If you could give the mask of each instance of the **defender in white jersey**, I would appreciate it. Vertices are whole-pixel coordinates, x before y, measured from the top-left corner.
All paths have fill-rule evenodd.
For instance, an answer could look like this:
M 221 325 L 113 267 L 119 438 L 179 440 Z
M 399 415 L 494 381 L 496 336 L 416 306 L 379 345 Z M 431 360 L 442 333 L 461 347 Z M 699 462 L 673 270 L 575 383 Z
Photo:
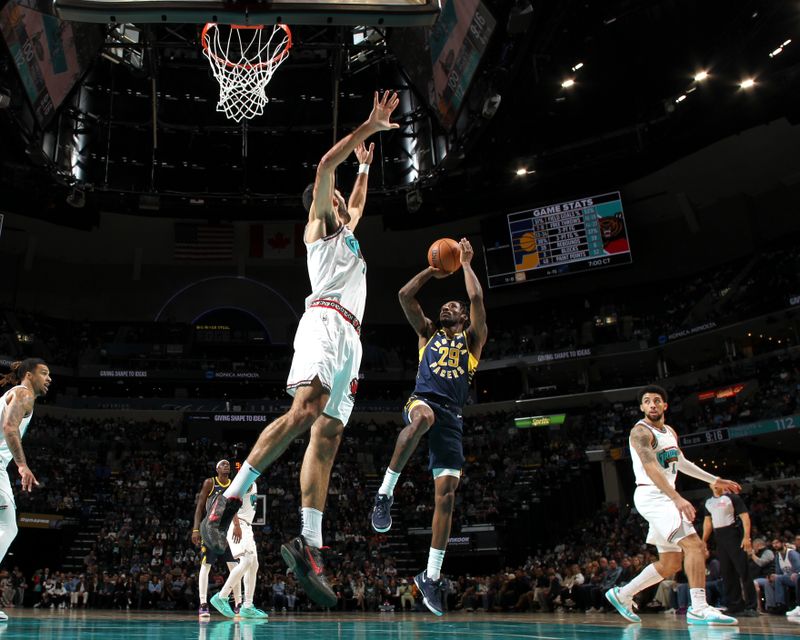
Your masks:
M 738 621 L 707 604 L 705 594 L 705 545 L 693 527 L 696 512 L 692 504 L 678 494 L 674 486 L 679 471 L 723 490 L 738 493 L 742 488 L 735 482 L 719 478 L 705 471 L 685 458 L 680 449 L 677 435 L 673 429 L 664 422 L 668 396 L 663 388 L 652 385 L 641 390 L 639 395 L 640 407 L 645 416 L 632 427 L 629 441 L 634 473 L 637 486 L 634 495 L 635 507 L 649 525 L 647 542 L 656 546 L 660 560 L 649 565 L 635 578 L 623 587 L 614 587 L 606 592 L 605 596 L 624 618 L 632 622 L 640 622 L 640 617 L 632 611 L 634 596 L 675 573 L 683 566 L 689 582 L 692 603 L 687 612 L 687 622 L 691 625 L 735 625 Z
M 326 580 L 320 548 L 322 544 L 322 516 L 327 495 L 330 474 L 343 431 L 352 410 L 361 357 L 360 332 L 366 297 L 366 265 L 353 232 L 362 215 L 367 193 L 367 178 L 375 145 L 365 146 L 364 141 L 374 133 L 399 127 L 389 121 L 399 102 L 397 94 L 386 92 L 381 98 L 376 91 L 370 117 L 353 132 L 334 145 L 318 163 L 315 182 L 303 196 L 309 219 L 303 236 L 308 254 L 308 268 L 312 291 L 295 337 L 295 353 L 286 388 L 294 397 L 290 410 L 265 428 L 230 487 L 215 499 L 201 526 L 202 537 L 210 547 L 222 550 L 226 544 L 225 533 L 241 504 L 241 497 L 258 476 L 280 456 L 295 439 L 310 430 L 310 437 L 300 475 L 303 527 L 301 535 L 282 546 L 281 554 L 311 599 L 325 607 L 334 606 L 338 599 Z M 354 188 L 347 203 L 336 188 L 334 171 L 353 151 L 360 164 Z
M 12 363 L 10 372 L 0 378 L 0 388 L 13 384 L 13 387 L 0 396 L 0 423 L 2 423 L 2 434 L 0 441 L 0 528 L 0 562 L 4 558 L 18 531 L 16 520 L 16 508 L 7 468 L 13 458 L 21 478 L 22 491 L 30 491 L 39 484 L 29 467 L 22 446 L 22 439 L 32 419 L 35 399 L 46 394 L 51 383 L 49 368 L 44 361 L 38 358 L 30 358 L 23 361 Z M 0 622 L 8 620 L 8 616 L 0 610 Z
M 265 619 L 269 617 L 267 613 L 255 607 L 253 601 L 259 565 L 257 555 L 257 548 L 252 528 L 256 513 L 257 493 L 256 483 L 253 483 L 243 497 L 242 504 L 227 532 L 227 538 L 230 551 L 238 564 L 231 572 L 225 583 L 218 593 L 211 598 L 210 602 L 219 612 L 228 617 L 234 617 L 237 613 L 242 618 Z M 229 596 L 241 582 L 244 577 L 244 600 L 238 612 L 230 607 Z

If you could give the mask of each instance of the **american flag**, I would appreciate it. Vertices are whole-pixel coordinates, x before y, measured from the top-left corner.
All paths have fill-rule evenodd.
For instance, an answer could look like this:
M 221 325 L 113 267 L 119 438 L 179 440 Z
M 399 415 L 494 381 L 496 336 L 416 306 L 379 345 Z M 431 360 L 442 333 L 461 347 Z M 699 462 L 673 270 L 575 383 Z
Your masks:
M 174 257 L 178 261 L 229 261 L 233 259 L 233 224 L 206 225 L 185 223 L 175 223 Z

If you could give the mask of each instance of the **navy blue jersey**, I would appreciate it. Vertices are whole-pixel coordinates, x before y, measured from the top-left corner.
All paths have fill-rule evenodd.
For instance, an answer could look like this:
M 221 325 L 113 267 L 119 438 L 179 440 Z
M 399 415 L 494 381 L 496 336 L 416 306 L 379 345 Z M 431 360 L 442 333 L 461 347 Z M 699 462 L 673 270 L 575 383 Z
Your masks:
M 218 476 L 213 477 L 213 485 L 206 502 L 206 512 L 210 511 L 210 507 L 213 500 L 217 495 L 223 493 L 231 483 L 230 479 L 223 485 Z
M 448 338 L 444 330 L 440 329 L 431 337 L 426 345 L 420 349 L 419 357 L 420 361 L 416 381 L 414 395 L 429 395 L 440 399 L 446 403 L 461 407 L 466 404 L 471 382 L 479 361 L 469 352 L 466 332 L 455 334 L 452 338 Z

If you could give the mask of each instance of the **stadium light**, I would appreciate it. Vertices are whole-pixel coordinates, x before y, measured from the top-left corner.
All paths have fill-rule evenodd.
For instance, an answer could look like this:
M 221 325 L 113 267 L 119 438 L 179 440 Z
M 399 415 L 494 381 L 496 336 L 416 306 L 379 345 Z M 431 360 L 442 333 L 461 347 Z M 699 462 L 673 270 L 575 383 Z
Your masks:
M 686 94 L 682 94 L 682 95 L 678 97 L 675 101 L 677 103 L 679 103 L 683 101 L 687 98 Z
M 572 78 L 567 78 L 561 83 L 561 87 L 566 89 L 570 88 L 575 85 L 575 80 Z
M 694 79 L 695 82 L 701 82 L 707 79 L 709 75 L 707 71 L 703 70 L 701 70 L 695 74 Z
M 746 90 L 750 89 L 754 87 L 756 83 L 754 79 L 752 78 L 746 78 L 740 82 L 740 88 Z
M 579 62 L 570 69 L 574 72 L 580 70 L 584 65 L 584 63 L 582 62 Z

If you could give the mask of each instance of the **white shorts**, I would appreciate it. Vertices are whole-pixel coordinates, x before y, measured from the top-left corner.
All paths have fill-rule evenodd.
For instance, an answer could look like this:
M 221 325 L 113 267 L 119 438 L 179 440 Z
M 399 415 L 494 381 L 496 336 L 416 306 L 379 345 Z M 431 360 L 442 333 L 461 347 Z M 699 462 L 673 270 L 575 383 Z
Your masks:
M 309 385 L 316 376 L 331 395 L 323 411 L 325 415 L 339 420 L 346 425 L 352 412 L 357 388 L 362 349 L 358 332 L 334 309 L 312 307 L 306 310 L 300 321 L 294 340 L 294 355 L 290 372 L 287 381 L 287 392 L 293 396 L 297 388 Z
M 233 540 L 233 522 L 230 526 L 227 533 L 227 540 L 232 555 L 234 559 L 238 559 L 248 553 L 257 554 L 257 549 L 253 533 L 252 526 L 243 520 L 239 520 L 242 535 L 241 539 L 237 544 Z
M 15 502 L 9 476 L 7 470 L 7 468 L 0 463 L 0 509 L 5 510 L 10 509 L 15 512 Z
M 676 542 L 696 533 L 692 523 L 685 519 L 671 499 L 655 486 L 637 486 L 634 495 L 634 503 L 639 514 L 646 519 L 649 525 L 649 530 L 646 542 L 655 546 L 659 552 L 682 552 L 681 548 Z

